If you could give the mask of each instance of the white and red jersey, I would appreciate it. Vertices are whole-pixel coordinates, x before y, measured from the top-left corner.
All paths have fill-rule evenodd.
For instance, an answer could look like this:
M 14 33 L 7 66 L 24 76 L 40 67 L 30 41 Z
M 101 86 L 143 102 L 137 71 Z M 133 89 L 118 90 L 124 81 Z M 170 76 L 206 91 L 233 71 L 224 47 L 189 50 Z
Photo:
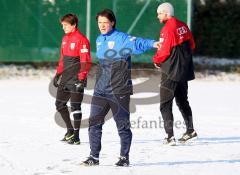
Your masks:
M 57 74 L 61 74 L 66 70 L 69 65 L 66 64 L 70 61 L 66 61 L 63 59 L 67 59 L 71 61 L 76 63 L 77 62 L 79 66 L 79 70 L 78 71 L 77 76 L 79 80 L 85 80 L 87 77 L 88 72 L 90 69 L 91 65 L 90 46 L 89 41 L 77 28 L 72 32 L 70 33 L 65 35 L 62 40 L 60 53 L 60 57 L 57 69 Z
M 192 58 L 192 52 L 195 47 L 195 43 L 192 35 L 188 27 L 184 22 L 180 21 L 174 17 L 171 17 L 165 24 L 160 33 L 160 49 L 156 53 L 153 58 L 153 62 L 160 65 L 162 69 L 163 73 L 167 74 L 170 79 L 176 81 L 186 81 L 194 79 L 194 68 Z
M 193 39 L 193 37 L 187 25 L 181 21 L 180 21 L 174 17 L 173 17 L 166 22 L 160 33 L 160 37 L 159 40 L 161 44 L 161 48 L 158 50 L 153 59 L 154 63 L 158 63 L 158 64 L 163 62 L 170 56 L 172 48 L 174 47 L 181 44 L 182 43 L 189 40 L 192 50 L 195 48 L 195 43 Z

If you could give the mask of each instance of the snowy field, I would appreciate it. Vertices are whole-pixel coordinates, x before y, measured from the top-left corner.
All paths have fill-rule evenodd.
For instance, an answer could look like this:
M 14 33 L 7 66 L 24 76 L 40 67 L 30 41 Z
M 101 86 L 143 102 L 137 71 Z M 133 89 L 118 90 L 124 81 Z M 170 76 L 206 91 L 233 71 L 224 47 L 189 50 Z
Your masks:
M 1 175 L 32 175 L 91 174 L 95 175 L 104 174 L 109 174 L 120 175 L 125 174 L 134 175 L 138 174 L 149 175 L 161 174 L 162 175 L 191 175 L 240 175 L 240 169 L 240 80 L 239 76 L 235 75 L 226 75 L 222 76 L 208 79 L 200 78 L 189 83 L 189 98 L 192 108 L 195 127 L 199 137 L 196 141 L 185 145 L 178 144 L 177 146 L 171 147 L 162 145 L 162 141 L 165 136 L 160 119 L 159 104 L 139 105 L 136 106 L 136 112 L 131 113 L 133 140 L 130 155 L 131 166 L 127 168 L 114 167 L 113 165 L 117 160 L 120 148 L 119 139 L 114 121 L 111 119 L 106 122 L 103 129 L 102 148 L 100 159 L 100 166 L 96 167 L 84 167 L 79 165 L 89 154 L 88 132 L 86 128 L 80 130 L 81 145 L 71 145 L 65 144 L 59 141 L 63 136 L 65 129 L 59 126 L 56 122 L 54 117 L 55 113 L 54 99 L 49 93 L 48 88 L 50 80 L 48 75 L 44 78 L 32 77 L 20 78 L 21 77 L 1 78 L 0 83 L 0 169 Z M 174 103 L 175 125 L 175 134 L 176 138 L 180 137 L 184 131 L 184 126 L 182 118 L 175 104 Z M 82 106 L 84 118 L 88 118 L 90 105 L 85 102 Z M 132 95 L 132 98 L 144 98 L 148 95 L 153 95 L 145 93 Z M 87 94 L 91 95 L 93 90 L 88 90 Z M 143 80 L 135 79 L 135 83 Z

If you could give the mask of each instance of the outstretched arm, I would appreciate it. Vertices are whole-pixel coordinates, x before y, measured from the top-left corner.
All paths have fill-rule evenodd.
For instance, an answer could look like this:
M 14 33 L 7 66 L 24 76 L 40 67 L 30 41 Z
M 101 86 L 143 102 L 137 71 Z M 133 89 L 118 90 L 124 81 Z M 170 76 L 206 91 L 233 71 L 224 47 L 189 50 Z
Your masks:
M 132 54 L 141 54 L 147 51 L 148 50 L 155 48 L 157 48 L 157 44 L 155 40 L 146 39 L 138 37 L 136 37 L 128 35 L 125 40 L 125 48 L 130 48 L 132 52 Z

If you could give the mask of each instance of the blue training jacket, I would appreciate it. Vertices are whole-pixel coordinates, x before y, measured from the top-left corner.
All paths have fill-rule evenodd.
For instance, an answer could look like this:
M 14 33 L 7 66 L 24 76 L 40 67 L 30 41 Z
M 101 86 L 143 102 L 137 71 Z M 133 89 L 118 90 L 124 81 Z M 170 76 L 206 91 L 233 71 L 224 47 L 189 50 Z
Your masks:
M 155 40 L 145 39 L 131 36 L 125 33 L 119 31 L 114 29 L 106 34 L 99 35 L 96 41 L 96 45 L 97 49 L 96 55 L 99 62 L 95 87 L 94 91 L 100 94 L 132 94 L 131 66 L 131 54 L 140 54 L 145 52 L 153 48 L 153 43 L 154 45 Z

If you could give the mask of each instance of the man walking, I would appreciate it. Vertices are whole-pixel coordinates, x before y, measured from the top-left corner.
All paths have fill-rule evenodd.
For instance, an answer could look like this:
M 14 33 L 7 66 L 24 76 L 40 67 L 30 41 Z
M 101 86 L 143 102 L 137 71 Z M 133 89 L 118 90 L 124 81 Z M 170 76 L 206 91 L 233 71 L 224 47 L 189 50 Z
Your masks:
M 184 142 L 197 136 L 193 126 L 192 111 L 188 99 L 188 81 L 195 79 L 194 70 L 192 56 L 192 52 L 195 47 L 195 44 L 191 33 L 187 25 L 181 21 L 174 17 L 174 10 L 173 6 L 169 3 L 163 3 L 158 6 L 157 12 L 157 16 L 160 22 L 164 24 L 164 26 L 161 30 L 160 35 L 160 49 L 156 53 L 153 60 L 155 67 L 161 69 L 161 75 L 160 98 L 160 109 L 164 122 L 164 129 L 168 136 L 164 139 L 164 143 L 170 145 L 176 145 L 173 128 L 173 115 L 172 111 L 173 99 L 175 98 L 178 107 L 184 119 L 186 126 L 186 131 L 183 135 L 179 140 L 180 142 Z

